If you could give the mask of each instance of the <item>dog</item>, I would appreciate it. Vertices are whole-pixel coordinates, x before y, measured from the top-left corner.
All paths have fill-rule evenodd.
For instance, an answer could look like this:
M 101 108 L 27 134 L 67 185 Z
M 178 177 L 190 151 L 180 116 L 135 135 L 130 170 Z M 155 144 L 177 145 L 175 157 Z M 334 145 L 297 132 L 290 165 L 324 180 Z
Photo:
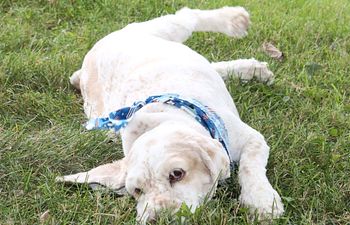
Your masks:
M 156 219 L 160 211 L 166 209 L 175 212 L 184 203 L 194 211 L 206 197 L 211 198 L 219 181 L 230 176 L 230 164 L 238 163 L 238 177 L 241 188 L 239 200 L 242 205 L 249 207 L 252 213 L 257 213 L 260 218 L 275 218 L 281 216 L 284 211 L 280 196 L 269 183 L 265 169 L 269 153 L 269 147 L 261 134 L 242 121 L 224 82 L 230 75 L 238 77 L 243 80 L 255 78 L 261 82 L 273 83 L 273 74 L 268 68 L 267 63 L 258 61 L 253 58 L 211 63 L 201 55 L 182 44 L 195 32 L 219 32 L 235 38 L 245 37 L 250 23 L 248 11 L 241 7 L 224 7 L 219 9 L 203 10 L 184 8 L 171 15 L 167 15 L 144 22 L 130 24 L 118 31 L 112 33 L 99 40 L 85 56 L 81 69 L 75 72 L 70 79 L 71 83 L 80 90 L 84 100 L 84 111 L 90 122 L 89 129 L 104 128 L 119 130 L 125 157 L 118 161 L 99 166 L 89 171 L 56 178 L 57 181 L 96 184 L 117 191 L 125 190 L 137 200 L 137 219 L 144 222 Z

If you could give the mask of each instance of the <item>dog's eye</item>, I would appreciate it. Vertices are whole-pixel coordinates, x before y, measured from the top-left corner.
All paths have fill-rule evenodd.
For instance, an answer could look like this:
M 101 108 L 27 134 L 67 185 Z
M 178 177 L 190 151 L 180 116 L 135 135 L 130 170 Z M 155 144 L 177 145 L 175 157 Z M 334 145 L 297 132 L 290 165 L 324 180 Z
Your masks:
M 182 169 L 174 169 L 169 175 L 169 180 L 172 185 L 174 182 L 178 182 L 178 181 L 182 180 L 185 175 L 185 171 Z

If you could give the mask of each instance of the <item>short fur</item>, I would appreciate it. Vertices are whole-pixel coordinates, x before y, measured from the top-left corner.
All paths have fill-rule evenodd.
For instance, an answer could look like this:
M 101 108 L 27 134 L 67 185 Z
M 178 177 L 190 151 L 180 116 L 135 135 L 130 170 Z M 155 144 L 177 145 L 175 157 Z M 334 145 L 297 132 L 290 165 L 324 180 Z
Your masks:
M 221 32 L 229 36 L 239 38 L 245 36 L 250 22 L 248 13 L 243 7 L 225 7 L 220 9 L 210 10 L 201 10 L 185 8 L 172 15 L 163 16 L 146 22 L 130 24 L 123 29 L 112 33 L 97 42 L 85 57 L 81 69 L 74 73 L 70 82 L 80 90 L 84 99 L 84 111 L 88 118 L 106 116 L 110 112 L 131 104 L 136 101 L 145 100 L 148 96 L 166 93 L 174 93 L 198 100 L 213 109 L 224 121 L 230 141 L 228 148 L 233 160 L 239 164 L 238 176 L 241 189 L 240 202 L 262 217 L 279 217 L 283 212 L 283 206 L 279 194 L 273 189 L 266 176 L 266 166 L 269 152 L 269 148 L 262 135 L 241 120 L 231 97 L 225 86 L 224 79 L 231 74 L 246 80 L 254 78 L 269 83 L 273 82 L 273 73 L 267 68 L 267 64 L 253 59 L 242 59 L 224 62 L 211 63 L 198 53 L 182 44 L 195 31 Z M 119 191 L 123 187 L 138 200 L 137 212 L 140 221 L 155 219 L 160 209 L 177 209 L 184 202 L 194 210 L 206 196 L 210 197 L 217 184 L 218 179 L 226 179 L 229 175 L 229 159 L 220 143 L 212 138 L 208 132 L 192 117 L 182 110 L 162 103 L 154 103 L 146 106 L 136 113 L 131 122 L 121 133 L 125 158 L 115 162 L 101 166 L 87 172 L 56 178 L 60 181 L 87 183 L 97 183 Z M 187 172 L 184 179 L 173 184 L 168 181 L 169 173 L 176 168 L 180 168 Z

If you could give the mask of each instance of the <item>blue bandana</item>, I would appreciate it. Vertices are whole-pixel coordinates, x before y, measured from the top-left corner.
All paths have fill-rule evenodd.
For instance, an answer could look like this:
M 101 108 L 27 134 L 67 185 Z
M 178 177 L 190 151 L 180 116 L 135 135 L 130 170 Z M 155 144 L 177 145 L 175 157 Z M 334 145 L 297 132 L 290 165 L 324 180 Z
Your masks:
M 211 137 L 219 141 L 223 146 L 226 152 L 230 159 L 232 159 L 228 150 L 228 142 L 227 131 L 222 120 L 213 110 L 197 101 L 193 99 L 186 99 L 176 94 L 166 94 L 162 95 L 151 96 L 144 101 L 140 101 L 136 102 L 130 107 L 125 107 L 120 109 L 116 111 L 111 112 L 108 117 L 102 118 L 98 118 L 90 119 L 87 123 L 85 127 L 89 130 L 96 129 L 114 129 L 117 133 L 122 128 L 126 126 L 132 118 L 134 114 L 144 106 L 151 103 L 161 103 L 168 104 L 181 109 L 192 115 L 199 123 L 209 131 Z

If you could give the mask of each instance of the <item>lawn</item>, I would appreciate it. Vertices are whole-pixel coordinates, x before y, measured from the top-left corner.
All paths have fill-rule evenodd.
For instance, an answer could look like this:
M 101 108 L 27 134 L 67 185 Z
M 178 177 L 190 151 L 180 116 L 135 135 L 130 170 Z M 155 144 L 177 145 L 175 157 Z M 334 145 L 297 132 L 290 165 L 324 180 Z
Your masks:
M 122 157 L 121 145 L 110 141 L 102 131 L 88 132 L 80 125 L 85 121 L 80 94 L 69 85 L 69 76 L 80 67 L 83 57 L 96 41 L 107 34 L 135 21 L 142 21 L 174 12 L 184 6 L 207 9 L 230 5 L 243 5 L 251 14 L 252 25 L 248 37 L 238 40 L 232 39 L 220 34 L 206 33 L 197 33 L 185 43 L 212 61 L 218 61 L 252 57 L 269 63 L 276 76 L 274 85 L 269 86 L 256 82 L 243 83 L 236 79 L 230 79 L 227 84 L 243 120 L 263 134 L 271 147 L 267 174 L 272 184 L 281 194 L 286 211 L 283 217 L 273 222 L 277 224 L 350 224 L 350 48 L 350 2 L 346 0 L 279 1 L 275 0 L 230 1 L 226 0 L 211 1 L 129 0 L 35 0 L 21 1 L 1 0 L 0 8 L 0 224 L 128 224 L 135 223 L 135 202 L 130 196 L 120 197 L 104 192 L 93 192 L 86 186 L 65 186 L 54 182 L 56 176 L 84 170 Z M 240 207 L 237 199 L 239 192 L 236 172 L 226 183 L 220 186 L 215 198 L 191 216 L 184 207 L 176 218 L 164 215 L 157 224 L 167 224 L 171 221 L 179 222 L 180 215 L 188 218 L 189 224 L 250 224 L 247 209 Z M 260 46 L 267 40 L 284 52 L 285 58 L 282 62 L 273 59 L 263 53 Z M 45 217 L 40 221 L 40 215 L 48 210 Z

